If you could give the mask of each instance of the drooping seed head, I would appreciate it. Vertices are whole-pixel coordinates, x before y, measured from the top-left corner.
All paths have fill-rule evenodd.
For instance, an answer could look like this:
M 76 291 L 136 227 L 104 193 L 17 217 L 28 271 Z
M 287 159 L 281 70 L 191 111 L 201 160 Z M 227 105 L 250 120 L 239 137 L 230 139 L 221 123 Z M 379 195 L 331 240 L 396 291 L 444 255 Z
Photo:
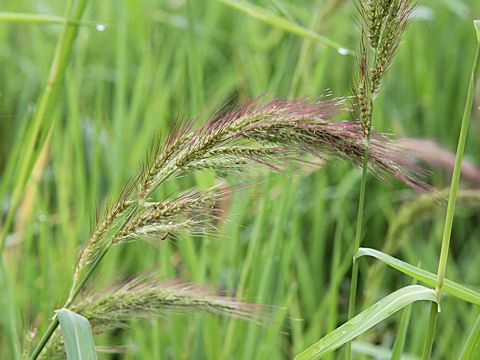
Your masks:
M 185 282 L 180 280 L 163 280 L 150 276 L 140 276 L 122 285 L 116 285 L 87 296 L 73 305 L 71 311 L 80 314 L 88 319 L 94 333 L 100 333 L 110 330 L 127 328 L 131 320 L 150 318 L 157 316 L 162 316 L 168 313 L 185 315 L 195 313 L 208 313 L 232 317 L 261 324 L 271 322 L 270 317 L 275 308 L 267 305 L 261 305 L 246 303 L 240 298 L 219 295 L 219 292 L 208 285 Z M 64 357 L 65 352 L 60 331 L 57 329 L 41 354 L 40 359 L 55 359 Z

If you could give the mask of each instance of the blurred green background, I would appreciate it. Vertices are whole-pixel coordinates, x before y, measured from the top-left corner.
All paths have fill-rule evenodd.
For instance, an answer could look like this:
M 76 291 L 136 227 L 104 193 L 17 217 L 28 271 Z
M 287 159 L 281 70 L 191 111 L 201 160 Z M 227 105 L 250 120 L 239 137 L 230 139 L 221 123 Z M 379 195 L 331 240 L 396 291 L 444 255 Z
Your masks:
M 177 114 L 188 118 L 227 99 L 261 95 L 315 95 L 327 88 L 336 96 L 349 95 L 355 73 L 355 58 L 303 37 L 283 31 L 217 1 L 89 1 L 83 19 L 99 25 L 80 27 L 53 116 L 42 123 L 42 133 L 52 132 L 26 192 L 7 240 L 6 259 L 20 334 L 35 326 L 41 331 L 54 310 L 65 301 L 78 252 L 88 236 L 95 210 L 118 195 L 124 182 L 137 171 L 154 139 L 166 134 Z M 345 320 L 360 175 L 360 171 L 336 159 L 320 169 L 300 167 L 288 177 L 273 173 L 249 174 L 250 181 L 270 179 L 248 190 L 231 193 L 229 222 L 220 225 L 221 237 L 184 238 L 168 242 L 136 242 L 114 248 L 90 285 L 95 289 L 155 268 L 165 277 L 177 276 L 192 281 L 210 282 L 221 289 L 232 289 L 248 301 L 278 306 L 272 323 L 266 326 L 210 315 L 167 316 L 133 323 L 129 329 L 94 337 L 99 347 L 124 346 L 125 354 L 99 354 L 104 359 L 289 359 Z M 472 18 L 480 18 L 480 3 L 476 0 L 420 0 L 413 25 L 409 28 L 375 106 L 374 126 L 402 137 L 427 138 L 455 150 L 475 46 Z M 0 174 L 5 197 L 0 199 L 2 215 L 8 210 L 12 171 L 24 146 L 24 136 L 47 76 L 61 25 L 0 22 Z M 255 3 L 266 10 L 302 25 L 354 50 L 360 35 L 354 20 L 354 2 L 339 0 L 309 1 L 266 0 Z M 475 287 L 480 285 L 479 208 L 461 210 L 455 221 L 447 278 Z M 365 246 L 382 249 L 390 225 L 398 219 L 399 209 L 413 201 L 417 195 L 408 189 L 389 187 L 370 176 L 367 192 Z M 410 220 L 395 239 L 399 246 L 392 255 L 436 272 L 443 225 L 444 210 L 429 210 L 425 221 Z M 433 359 L 456 359 L 480 310 L 447 295 L 443 301 Z M 412 281 L 391 269 L 382 268 L 380 286 L 373 288 L 366 276 L 371 260 L 361 259 L 359 309 Z M 396 315 L 372 330 L 355 344 L 356 358 L 379 358 L 364 353 L 391 347 L 400 316 Z M 2 0 L 0 10 L 63 16 L 65 3 L 58 1 Z M 406 353 L 421 354 L 429 304 L 415 304 L 406 344 Z M 474 110 L 465 157 L 474 164 L 480 163 L 480 113 Z M 162 188 L 163 195 L 194 186 L 208 187 L 216 181 L 211 173 L 199 173 Z M 424 165 L 432 171 L 429 181 L 441 190 L 449 185 L 450 171 Z M 0 334 L 0 358 L 10 358 L 4 330 Z M 479 183 L 463 182 L 462 188 L 477 188 Z M 239 182 L 234 176 L 225 178 L 232 185 Z M 473 107 L 480 105 L 478 90 Z

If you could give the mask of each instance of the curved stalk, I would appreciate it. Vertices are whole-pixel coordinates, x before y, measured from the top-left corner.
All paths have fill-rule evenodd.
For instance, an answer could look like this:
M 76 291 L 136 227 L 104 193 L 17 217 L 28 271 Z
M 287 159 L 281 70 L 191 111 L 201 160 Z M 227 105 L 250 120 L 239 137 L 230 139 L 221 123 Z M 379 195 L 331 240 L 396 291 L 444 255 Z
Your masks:
M 480 62 L 480 21 L 476 20 L 475 25 L 477 31 L 478 43 L 468 91 L 457 148 L 455 164 L 452 179 L 445 222 L 440 256 L 437 275 L 436 290 L 439 301 L 444 282 L 453 221 L 456 198 L 459 182 L 462 162 L 473 99 Z M 423 352 L 423 359 L 426 360 L 430 359 L 434 337 L 437 318 L 438 317 L 439 305 L 435 303 L 431 308 L 429 322 Z
M 88 271 L 85 276 L 81 279 L 79 283 L 72 291 L 67 301 L 63 306 L 63 308 L 68 308 L 81 290 L 101 261 L 110 248 L 111 244 L 106 247 L 95 261 L 90 267 Z M 44 334 L 32 353 L 29 359 L 33 360 L 37 359 L 43 349 L 58 326 L 59 322 L 57 315 L 55 314 L 50 323 Z
M 88 270 L 84 276 L 79 279 L 78 283 L 74 282 L 72 285 L 69 296 L 63 307 L 67 309 L 72 303 L 78 295 L 84 286 L 109 250 L 114 244 L 117 237 L 118 229 L 117 232 L 112 235 L 108 243 L 102 251 L 90 266 Z M 59 326 L 59 321 L 57 315 L 55 314 L 50 324 L 32 353 L 29 359 L 34 360 L 40 355 L 40 353 L 45 346 L 55 330 Z M 123 225 L 124 225 L 130 220 L 134 213 L 137 209 L 139 205 L 132 210 L 132 211 L 125 219 Z M 120 229 L 123 227 L 122 225 Z

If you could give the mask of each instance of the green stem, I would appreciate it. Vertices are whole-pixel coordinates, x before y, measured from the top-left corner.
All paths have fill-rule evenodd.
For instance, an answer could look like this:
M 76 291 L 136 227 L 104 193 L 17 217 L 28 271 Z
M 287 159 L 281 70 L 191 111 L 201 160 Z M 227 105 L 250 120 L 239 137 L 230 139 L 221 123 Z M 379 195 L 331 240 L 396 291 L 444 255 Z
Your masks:
M 425 340 L 423 352 L 422 359 L 427 360 L 425 359 L 430 359 L 432 348 L 434 338 L 434 334 L 436 326 L 437 319 L 438 313 L 438 308 L 437 306 L 432 304 L 430 311 L 428 326 L 426 335 Z
M 4 223 L 0 235 L 0 253 L 2 252 L 5 245 L 7 235 L 13 221 L 16 210 L 22 198 L 22 194 L 31 172 L 32 164 L 36 161 L 35 150 L 38 145 L 38 141 L 41 134 L 42 126 L 46 118 L 50 117 L 53 110 L 54 106 L 65 71 L 72 45 L 78 30 L 78 26 L 71 26 L 71 21 L 78 21 L 82 14 L 87 0 L 80 0 L 74 14 L 70 20 L 70 18 L 75 0 L 69 0 L 66 8 L 63 25 L 52 62 L 48 79 L 42 94 L 37 104 L 36 110 L 31 123 L 31 128 L 24 142 L 25 146 L 19 165 L 18 175 L 15 179 L 15 186 L 12 192 L 12 200 Z
M 404 308 L 399 327 L 397 331 L 396 338 L 392 350 L 392 354 L 390 360 L 401 360 L 403 350 L 405 342 L 412 311 L 412 304 L 409 304 Z M 417 285 L 417 280 L 413 278 L 412 285 Z
M 370 87 L 369 98 L 369 108 L 367 109 L 368 119 L 363 125 L 363 129 L 366 133 L 365 140 L 364 157 L 362 167 L 362 176 L 358 211 L 357 216 L 356 231 L 352 257 L 353 261 L 352 268 L 351 283 L 349 299 L 348 320 L 352 319 L 355 313 L 355 306 L 358 281 L 359 264 L 355 257 L 359 249 L 362 237 L 364 208 L 367 176 L 368 172 L 368 156 L 370 144 L 370 138 L 373 115 L 373 107 L 376 95 L 376 89 Z M 345 360 L 351 360 L 351 342 L 347 342 L 345 350 Z M 378 49 L 374 49 L 373 58 L 373 65 L 372 69 L 375 69 L 379 60 L 379 56 Z M 368 77 L 366 80 L 371 84 L 373 83 L 372 78 Z M 383 29 L 379 40 L 381 41 L 383 34 Z
M 33 14 L 26 13 L 8 12 L 0 12 L 0 21 L 5 22 L 27 23 L 32 24 L 54 24 L 63 25 L 65 21 L 65 17 L 51 15 Z M 71 25 L 84 26 L 95 27 L 99 25 L 103 25 L 92 21 L 74 20 L 70 20 L 69 23 Z
M 115 240 L 117 239 L 118 229 L 122 229 L 126 225 L 136 212 L 142 205 L 143 199 L 140 199 L 135 205 L 130 214 L 128 214 L 121 225 L 111 237 L 108 243 L 101 252 L 95 259 L 88 269 L 87 273 L 82 277 L 80 277 L 80 282 L 74 282 L 70 291 L 69 297 L 63 306 L 63 308 L 68 308 L 78 295 L 111 247 L 115 244 Z M 44 347 L 59 324 L 59 322 L 56 314 L 55 314 L 50 324 L 32 353 L 29 359 L 34 360 L 37 358 Z
M 19 338 L 17 332 L 16 315 L 12 293 L 10 289 L 10 284 L 5 264 L 4 254 L 0 254 L 0 288 L 3 289 L 0 301 L 2 313 L 2 319 L 4 324 L 10 347 L 10 354 L 13 359 L 17 360 L 21 359 Z
M 463 157 L 468 127 L 471 111 L 480 61 L 480 38 L 478 43 L 473 67 L 467 96 L 457 148 L 455 164 L 452 179 L 445 222 L 439 262 L 437 275 L 436 290 L 439 302 L 442 291 L 445 275 L 454 214 L 456 198 L 459 182 L 461 170 L 461 165 Z M 423 359 L 430 359 L 439 307 L 433 302 L 431 309 L 427 333 L 424 346 Z M 480 23 L 476 20 L 475 25 L 477 28 L 477 37 L 480 30 Z
M 79 293 L 94 271 L 98 266 L 101 261 L 111 247 L 112 243 L 111 243 L 103 249 L 102 252 L 95 261 L 89 268 L 87 273 L 81 279 L 77 286 L 73 289 L 69 297 L 63 306 L 63 308 L 68 308 Z M 38 357 L 40 353 L 47 343 L 53 333 L 58 326 L 59 322 L 57 315 L 55 314 L 51 322 L 37 345 L 31 355 L 29 359 L 34 360 Z
M 195 15 L 194 0 L 186 0 L 187 22 L 188 59 L 189 73 L 190 91 L 193 113 L 199 113 L 203 107 L 204 99 L 202 74 L 200 64 L 200 59 L 197 48 L 198 42 L 198 38 L 195 34 Z
M 357 216 L 356 232 L 353 251 L 353 260 L 350 292 L 348 314 L 348 319 L 353 318 L 355 311 L 355 305 L 357 288 L 358 278 L 358 272 L 359 264 L 355 257 L 359 249 L 362 236 L 365 197 L 367 176 L 368 172 L 368 157 L 370 142 L 370 133 L 369 131 L 366 137 L 365 150 L 362 167 L 362 175 L 360 191 L 359 204 Z M 351 359 L 351 342 L 347 342 L 345 350 L 345 359 L 347 360 Z

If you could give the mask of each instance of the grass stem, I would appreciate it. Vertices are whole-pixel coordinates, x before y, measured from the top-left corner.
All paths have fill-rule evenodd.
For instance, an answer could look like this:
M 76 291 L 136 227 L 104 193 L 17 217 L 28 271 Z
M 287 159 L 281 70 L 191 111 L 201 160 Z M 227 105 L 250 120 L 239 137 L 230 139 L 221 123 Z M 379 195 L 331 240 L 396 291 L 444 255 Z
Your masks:
M 5 22 L 23 23 L 32 24 L 52 24 L 63 25 L 65 21 L 64 22 L 64 17 L 52 15 L 32 14 L 27 13 L 7 12 L 0 12 L 0 21 Z M 102 25 L 92 21 L 74 20 L 69 20 L 69 25 L 96 27 Z
M 348 319 L 353 318 L 355 311 L 356 291 L 357 293 L 358 276 L 359 264 L 355 257 L 355 256 L 359 249 L 362 236 L 363 224 L 364 208 L 367 176 L 368 172 L 368 157 L 370 138 L 370 131 L 366 137 L 365 150 L 362 168 L 362 176 L 360 188 L 360 193 L 357 217 L 356 232 L 352 257 L 353 261 L 352 270 L 350 291 L 348 313 Z M 351 342 L 347 342 L 345 350 L 345 359 L 351 359 Z
M 21 359 L 20 350 L 20 346 L 16 322 L 16 312 L 13 303 L 13 298 L 12 293 L 10 290 L 10 286 L 7 272 L 5 264 L 4 254 L 0 254 L 0 288 L 3 289 L 0 303 L 1 305 L 3 322 L 6 329 L 6 334 L 10 347 L 10 352 L 13 359 L 17 360 Z
M 454 214 L 455 210 L 456 197 L 459 183 L 461 168 L 470 116 L 480 61 L 480 38 L 479 38 L 467 96 L 457 148 L 455 164 L 452 179 L 445 222 L 440 256 L 437 275 L 436 290 L 439 302 L 442 291 L 445 275 Z M 437 317 L 439 309 L 437 303 L 432 303 L 429 322 L 424 346 L 423 357 L 424 360 L 430 359 L 434 337 Z M 480 30 L 480 22 L 475 20 L 475 26 L 477 29 L 477 37 Z
M 111 245 L 105 248 L 95 261 L 90 267 L 85 275 L 80 281 L 78 285 L 74 287 L 68 299 L 62 308 L 68 308 L 81 290 L 108 251 Z M 32 353 L 29 359 L 33 360 L 37 359 L 43 349 L 58 326 L 59 322 L 57 315 L 55 314 L 50 323 L 44 334 Z
M 95 259 L 89 267 L 85 275 L 79 279 L 78 283 L 74 282 L 72 285 L 69 296 L 63 307 L 67 309 L 72 303 L 75 299 L 98 266 L 113 244 L 117 234 L 111 236 L 111 238 L 109 242 L 102 251 Z M 43 335 L 41 339 L 30 356 L 30 360 L 36 360 L 42 350 L 45 346 L 55 330 L 59 326 L 59 321 L 57 315 L 55 314 L 50 324 Z M 124 220 L 124 226 L 131 218 L 136 209 L 134 209 Z M 121 225 L 120 229 L 124 227 Z

